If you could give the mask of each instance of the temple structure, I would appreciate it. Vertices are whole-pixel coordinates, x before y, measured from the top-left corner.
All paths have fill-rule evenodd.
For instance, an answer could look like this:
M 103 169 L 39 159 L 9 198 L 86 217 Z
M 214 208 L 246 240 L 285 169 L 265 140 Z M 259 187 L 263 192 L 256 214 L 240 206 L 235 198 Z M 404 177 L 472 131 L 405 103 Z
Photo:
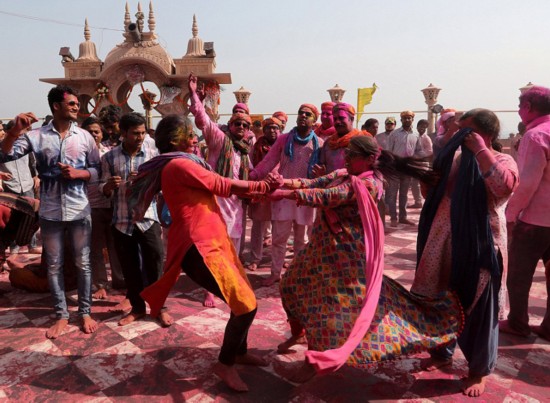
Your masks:
M 78 90 L 81 107 L 79 115 L 82 119 L 99 112 L 102 107 L 111 104 L 119 105 L 125 113 L 133 110 L 127 102 L 132 92 L 138 90 L 145 109 L 154 109 L 163 116 L 170 113 L 188 114 L 188 101 L 187 79 L 191 71 L 199 77 L 199 86 L 203 86 L 205 95 L 204 103 L 207 111 L 213 120 L 217 120 L 220 91 L 220 84 L 231 84 L 231 73 L 215 73 L 216 63 L 213 42 L 204 42 L 199 38 L 196 18 L 193 15 L 192 36 L 188 41 L 187 52 L 180 58 L 173 58 L 159 43 L 155 32 L 156 22 L 152 2 L 150 2 L 147 21 L 148 31 L 144 30 L 145 18 L 140 2 L 133 22 L 131 18 L 128 2 L 125 7 L 123 42 L 115 46 L 107 55 L 103 61 L 98 57 L 95 45 L 92 41 L 87 18 L 85 22 L 84 41 L 80 44 L 78 59 L 72 56 L 68 47 L 62 47 L 60 51 L 65 78 L 40 78 L 43 82 L 68 85 Z M 143 82 L 154 82 L 160 91 L 160 97 L 144 88 Z

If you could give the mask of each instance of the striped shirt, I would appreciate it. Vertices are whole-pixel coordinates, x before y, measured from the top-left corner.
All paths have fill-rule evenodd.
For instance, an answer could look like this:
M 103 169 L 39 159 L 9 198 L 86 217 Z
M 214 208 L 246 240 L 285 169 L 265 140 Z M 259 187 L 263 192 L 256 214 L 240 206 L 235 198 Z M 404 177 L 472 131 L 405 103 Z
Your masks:
M 36 166 L 40 180 L 40 203 L 39 214 L 41 218 L 54 221 L 71 221 L 83 219 L 91 214 L 91 210 L 87 195 L 87 181 L 79 179 L 67 180 L 62 177 L 58 162 L 70 165 L 75 168 L 90 171 L 90 181 L 96 180 L 100 173 L 99 168 L 100 164 L 99 151 L 92 136 L 86 131 L 80 128 L 73 122 L 63 140 L 51 121 L 49 124 L 29 132 L 18 138 L 9 154 L 0 153 L 0 162 L 15 160 L 33 151 L 36 157 Z
M 102 171 L 102 175 L 99 187 L 99 191 L 103 194 L 103 188 L 108 179 L 112 176 L 120 176 L 122 181 L 119 188 L 114 190 L 113 195 L 113 204 L 114 210 L 112 223 L 118 231 L 131 236 L 134 230 L 134 225 L 142 232 L 147 231 L 155 222 L 159 222 L 156 209 L 156 201 L 152 202 L 147 211 L 143 220 L 134 224 L 128 206 L 126 194 L 129 176 L 132 171 L 137 172 L 140 165 L 158 155 L 158 150 L 149 143 L 144 142 L 140 150 L 136 155 L 132 156 L 125 151 L 122 144 L 114 148 L 101 157 L 101 161 Z

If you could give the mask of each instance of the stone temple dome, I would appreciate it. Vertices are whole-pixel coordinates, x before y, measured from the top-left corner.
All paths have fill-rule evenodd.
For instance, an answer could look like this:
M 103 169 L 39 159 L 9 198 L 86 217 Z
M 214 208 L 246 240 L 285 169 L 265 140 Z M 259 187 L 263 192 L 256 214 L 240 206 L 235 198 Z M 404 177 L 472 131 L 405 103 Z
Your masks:
M 81 108 L 79 112 L 79 120 L 98 113 L 104 106 L 117 105 L 127 112 L 132 110 L 128 102 L 132 92 L 140 92 L 145 111 L 153 109 L 163 116 L 170 113 L 188 114 L 188 78 L 191 73 L 197 76 L 206 93 L 204 101 L 206 111 L 215 121 L 219 116 L 217 112 L 220 98 L 220 84 L 231 84 L 231 75 L 227 73 L 216 73 L 216 56 L 212 42 L 204 42 L 198 37 L 197 17 L 193 16 L 192 35 L 187 44 L 187 51 L 182 58 L 173 58 L 159 42 L 155 33 L 156 23 L 152 2 L 150 2 L 148 17 L 142 10 L 139 2 L 135 18 L 131 17 L 128 2 L 125 7 L 123 41 L 109 52 L 103 61 L 97 56 L 95 44 L 91 41 L 90 28 L 86 19 L 84 30 L 84 41 L 79 46 L 79 54 L 77 60 L 71 55 L 69 47 L 65 46 L 60 49 L 65 76 L 61 78 L 40 78 L 43 82 L 68 85 L 78 91 Z M 154 83 L 154 93 L 145 88 L 146 83 Z

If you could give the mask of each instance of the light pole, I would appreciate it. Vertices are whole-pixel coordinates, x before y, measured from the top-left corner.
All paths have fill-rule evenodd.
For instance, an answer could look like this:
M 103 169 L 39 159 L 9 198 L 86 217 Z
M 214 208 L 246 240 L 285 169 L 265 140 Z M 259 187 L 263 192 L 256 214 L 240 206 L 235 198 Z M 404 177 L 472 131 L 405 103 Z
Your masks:
M 239 90 L 233 92 L 235 96 L 237 103 L 243 103 L 247 105 L 251 94 L 251 92 L 246 89 L 242 86 L 241 86 Z
M 421 90 L 424 96 L 426 104 L 428 105 L 428 133 L 433 133 L 435 130 L 435 116 L 433 110 L 432 112 L 432 107 L 437 103 L 437 99 L 438 95 L 442 88 L 435 87 L 431 82 L 427 87 Z
M 522 94 L 526 92 L 528 90 L 534 86 L 535 85 L 531 82 L 530 82 L 524 86 L 520 88 L 519 89 L 521 93 Z
M 336 85 L 332 88 L 327 90 L 330 96 L 332 102 L 339 103 L 337 102 L 342 102 L 343 97 L 346 90 L 338 86 L 338 84 L 334 84 Z

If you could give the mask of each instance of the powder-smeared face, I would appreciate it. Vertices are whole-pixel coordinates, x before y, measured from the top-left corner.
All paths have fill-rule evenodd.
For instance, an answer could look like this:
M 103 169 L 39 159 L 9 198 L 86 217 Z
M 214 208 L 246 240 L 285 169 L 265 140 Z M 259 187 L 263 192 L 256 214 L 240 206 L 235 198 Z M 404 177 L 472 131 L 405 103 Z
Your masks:
M 333 126 L 334 124 L 332 106 L 328 105 L 330 106 L 323 106 L 321 112 L 321 123 L 323 128 L 326 129 Z
M 333 116 L 334 122 L 334 126 L 338 135 L 342 136 L 350 132 L 353 128 L 353 121 L 347 112 L 340 109 L 335 112 Z
M 263 134 L 265 138 L 268 142 L 269 144 L 273 144 L 277 138 L 280 133 L 280 129 L 278 125 L 274 124 L 270 124 L 263 127 Z
M 198 138 L 196 134 L 190 129 L 186 129 L 182 127 L 179 127 L 176 132 L 171 142 L 174 146 L 175 150 L 195 154 L 198 144 Z
M 245 133 L 249 130 L 250 126 L 250 125 L 247 121 L 240 119 L 238 119 L 234 121 L 229 125 L 230 131 L 236 138 L 240 139 L 244 137 Z

